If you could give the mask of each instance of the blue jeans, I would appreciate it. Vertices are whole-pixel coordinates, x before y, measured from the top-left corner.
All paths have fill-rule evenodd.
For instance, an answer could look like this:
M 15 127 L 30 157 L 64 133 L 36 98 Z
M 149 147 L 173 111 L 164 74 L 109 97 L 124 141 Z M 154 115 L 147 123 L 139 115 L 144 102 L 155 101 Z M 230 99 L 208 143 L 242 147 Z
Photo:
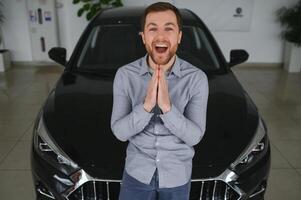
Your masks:
M 157 169 L 155 172 L 150 184 L 144 184 L 127 174 L 125 169 L 124 169 L 121 188 L 120 189 L 119 200 L 189 200 L 189 196 L 191 183 L 190 181 L 184 185 L 172 188 L 159 188 L 158 183 L 158 176 Z

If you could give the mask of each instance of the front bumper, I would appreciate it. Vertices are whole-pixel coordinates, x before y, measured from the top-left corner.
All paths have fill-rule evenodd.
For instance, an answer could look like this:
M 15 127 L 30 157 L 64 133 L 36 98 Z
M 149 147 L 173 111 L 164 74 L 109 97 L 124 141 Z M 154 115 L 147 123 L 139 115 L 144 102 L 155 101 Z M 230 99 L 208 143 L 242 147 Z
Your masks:
M 38 199 L 74 200 L 77 199 L 109 199 L 111 200 L 118 199 L 120 184 L 121 180 L 109 180 L 97 179 L 89 175 L 82 169 L 76 172 L 69 177 L 54 168 L 45 161 L 32 147 L 31 159 L 32 173 Z M 228 169 L 223 172 L 220 176 L 206 179 L 192 179 L 190 200 L 201 199 L 233 199 L 243 200 L 248 199 L 253 200 L 262 199 L 265 191 L 270 167 L 270 146 L 267 151 L 260 161 L 248 171 L 247 175 L 238 176 L 236 173 Z

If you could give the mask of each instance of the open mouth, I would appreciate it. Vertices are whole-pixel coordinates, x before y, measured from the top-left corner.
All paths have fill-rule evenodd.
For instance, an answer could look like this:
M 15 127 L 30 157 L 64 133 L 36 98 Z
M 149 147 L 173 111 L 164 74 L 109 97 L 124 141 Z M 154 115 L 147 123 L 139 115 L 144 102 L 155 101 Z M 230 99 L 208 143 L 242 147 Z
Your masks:
M 161 53 L 165 53 L 167 51 L 168 47 L 167 45 L 163 44 L 156 44 L 155 47 L 156 52 Z

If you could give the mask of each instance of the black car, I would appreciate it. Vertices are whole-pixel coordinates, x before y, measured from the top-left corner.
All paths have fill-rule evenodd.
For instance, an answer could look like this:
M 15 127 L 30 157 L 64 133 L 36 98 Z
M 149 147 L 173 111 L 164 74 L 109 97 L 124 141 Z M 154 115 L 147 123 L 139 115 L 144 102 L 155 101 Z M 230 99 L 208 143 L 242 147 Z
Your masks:
M 64 71 L 39 112 L 34 126 L 31 159 L 32 171 L 37 199 L 77 200 L 114 200 L 118 199 L 119 192 L 124 166 L 127 143 L 116 139 L 111 130 L 110 125 L 113 97 L 112 90 L 114 77 L 118 68 L 143 56 L 146 52 L 140 34 L 140 17 L 144 9 L 143 7 L 127 8 L 104 9 L 89 23 L 81 37 L 70 59 L 66 62 L 66 49 L 57 47 L 49 51 L 50 58 L 65 66 Z M 190 199 L 215 200 L 232 200 L 241 199 L 262 200 L 266 189 L 268 176 L 270 168 L 270 148 L 267 130 L 264 122 L 251 98 L 243 88 L 231 70 L 231 67 L 248 60 L 248 53 L 243 50 L 232 50 L 230 54 L 230 62 L 227 62 L 210 32 L 201 20 L 192 11 L 185 9 L 180 10 L 183 20 L 183 37 L 176 55 L 202 69 L 207 75 L 209 82 L 209 93 L 207 109 L 207 122 L 205 135 L 199 144 L 195 146 L 195 155 L 193 159 L 192 181 Z

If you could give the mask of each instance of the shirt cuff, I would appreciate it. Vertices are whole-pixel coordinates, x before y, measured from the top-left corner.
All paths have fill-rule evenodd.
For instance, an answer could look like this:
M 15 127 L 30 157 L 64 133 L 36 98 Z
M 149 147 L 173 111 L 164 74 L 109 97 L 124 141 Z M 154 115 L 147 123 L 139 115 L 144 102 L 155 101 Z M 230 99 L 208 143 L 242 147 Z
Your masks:
M 178 124 L 183 123 L 183 118 L 182 118 L 183 116 L 181 112 L 171 103 L 171 109 L 167 112 L 159 115 L 163 122 L 168 124 L 169 125 L 175 126 L 175 124 Z
M 154 114 L 155 113 L 147 112 L 144 108 L 143 103 L 139 103 L 141 104 L 136 105 L 133 110 L 134 110 L 135 113 L 137 118 L 140 119 L 145 119 L 148 123 L 152 117 Z

